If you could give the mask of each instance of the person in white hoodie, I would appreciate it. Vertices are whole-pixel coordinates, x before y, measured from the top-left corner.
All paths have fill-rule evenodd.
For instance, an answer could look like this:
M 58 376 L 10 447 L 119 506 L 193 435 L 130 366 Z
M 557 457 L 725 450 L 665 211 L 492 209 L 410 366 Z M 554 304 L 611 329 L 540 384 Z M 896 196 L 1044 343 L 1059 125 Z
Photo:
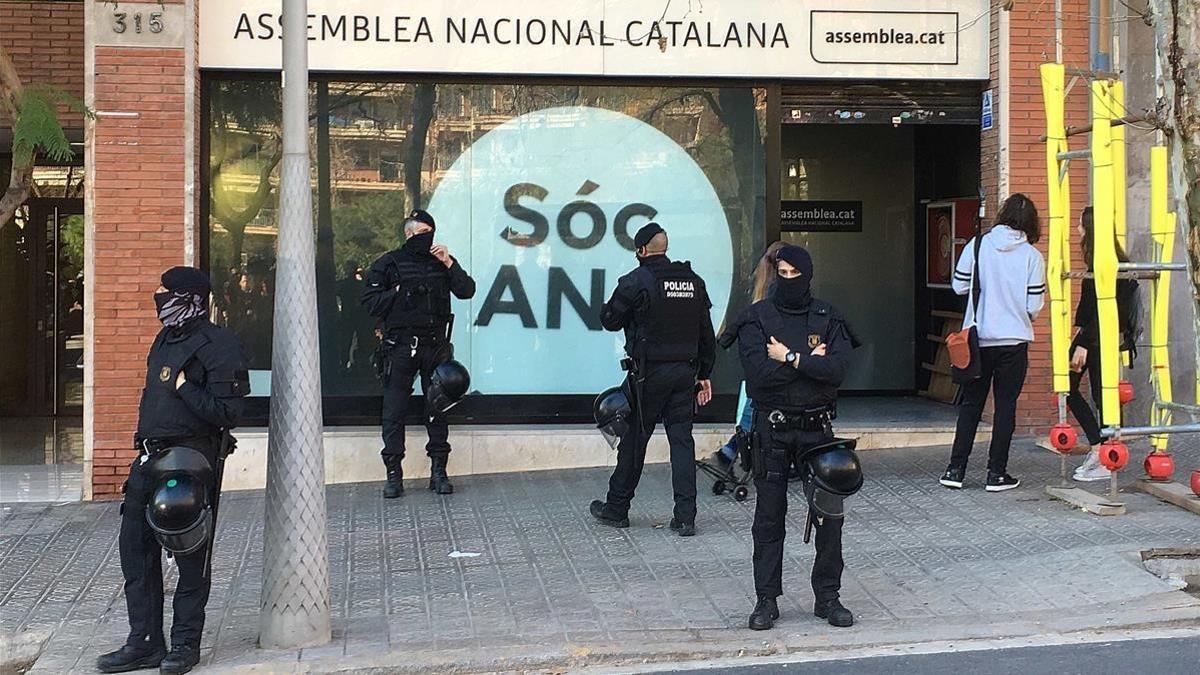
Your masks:
M 982 235 L 979 248 L 979 265 L 975 265 L 975 240 L 966 245 L 954 271 L 953 288 L 958 295 L 969 295 L 976 269 L 979 277 L 978 313 L 969 297 L 963 326 L 977 326 L 980 349 L 981 377 L 962 386 L 955 437 L 949 464 L 940 481 L 944 487 L 962 489 L 968 460 L 989 391 L 994 394 L 994 416 L 985 489 L 990 492 L 1009 491 L 1021 483 L 1007 472 L 1010 446 L 1015 427 L 1017 402 L 1025 380 L 1028 363 L 1028 345 L 1034 338 L 1032 322 L 1044 305 L 1046 289 L 1045 263 L 1039 251 L 1033 246 L 1041 236 L 1037 207 L 1024 195 L 1019 193 L 1011 196 L 1004 202 L 992 228 Z

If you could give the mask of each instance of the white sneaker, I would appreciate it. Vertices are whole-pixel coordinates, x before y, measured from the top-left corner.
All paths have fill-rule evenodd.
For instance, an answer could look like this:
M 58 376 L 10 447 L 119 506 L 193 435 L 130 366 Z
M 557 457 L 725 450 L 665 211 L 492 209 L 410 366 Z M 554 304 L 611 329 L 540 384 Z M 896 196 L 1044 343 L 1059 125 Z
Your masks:
M 1074 480 L 1080 482 L 1089 482 L 1106 481 L 1110 479 L 1111 475 L 1111 471 L 1098 463 L 1088 468 L 1081 467 L 1081 470 L 1076 471 L 1073 477 Z
M 1079 475 L 1092 470 L 1100 466 L 1098 451 L 1094 450 L 1089 452 L 1083 463 L 1075 469 L 1075 474 Z

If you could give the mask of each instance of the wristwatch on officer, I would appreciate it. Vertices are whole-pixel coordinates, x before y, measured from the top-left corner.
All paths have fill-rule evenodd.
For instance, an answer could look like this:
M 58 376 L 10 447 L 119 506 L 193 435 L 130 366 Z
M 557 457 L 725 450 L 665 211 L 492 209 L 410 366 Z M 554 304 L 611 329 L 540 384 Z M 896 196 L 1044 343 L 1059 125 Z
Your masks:
M 788 351 L 785 356 L 785 360 L 788 365 L 794 366 L 798 358 L 798 354 L 793 351 Z

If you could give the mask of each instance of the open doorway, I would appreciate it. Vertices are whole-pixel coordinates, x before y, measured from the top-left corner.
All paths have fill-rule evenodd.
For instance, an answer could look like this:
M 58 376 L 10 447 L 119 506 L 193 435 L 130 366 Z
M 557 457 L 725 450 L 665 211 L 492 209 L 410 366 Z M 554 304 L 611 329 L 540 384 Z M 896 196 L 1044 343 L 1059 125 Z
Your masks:
M 82 425 L 84 354 L 84 239 L 83 200 L 75 198 L 33 198 L 20 208 L 13 220 L 0 226 L 0 466 L 0 490 L 3 501 L 54 501 L 80 499 L 83 453 Z
M 941 328 L 950 325 L 946 317 L 962 316 L 963 302 L 948 286 L 929 282 L 931 243 L 926 211 L 931 203 L 951 201 L 975 223 L 980 179 L 980 131 L 976 120 L 963 115 L 954 123 L 869 124 L 865 123 L 783 123 L 780 144 L 780 239 L 807 247 L 814 257 L 813 294 L 834 304 L 846 315 L 862 342 L 842 388 L 848 394 L 881 397 L 871 410 L 887 412 L 883 399 L 889 399 L 902 416 L 953 427 L 954 411 L 948 405 L 920 404 L 919 399 L 950 403 L 956 389 L 932 391 L 931 385 L 942 376 L 938 362 Z M 950 241 L 951 259 L 966 241 Z M 945 243 L 933 240 L 934 249 Z

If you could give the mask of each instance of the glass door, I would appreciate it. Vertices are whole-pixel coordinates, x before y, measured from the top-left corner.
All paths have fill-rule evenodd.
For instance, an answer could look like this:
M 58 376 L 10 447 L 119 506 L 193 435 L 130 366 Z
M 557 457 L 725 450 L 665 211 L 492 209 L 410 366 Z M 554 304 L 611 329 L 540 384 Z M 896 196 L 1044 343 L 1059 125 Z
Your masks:
M 0 415 L 38 417 L 82 415 L 83 391 L 83 228 L 82 201 L 77 199 L 34 199 L 23 206 L 14 219 L 0 228 L 0 323 L 0 370 L 4 387 L 0 394 Z

